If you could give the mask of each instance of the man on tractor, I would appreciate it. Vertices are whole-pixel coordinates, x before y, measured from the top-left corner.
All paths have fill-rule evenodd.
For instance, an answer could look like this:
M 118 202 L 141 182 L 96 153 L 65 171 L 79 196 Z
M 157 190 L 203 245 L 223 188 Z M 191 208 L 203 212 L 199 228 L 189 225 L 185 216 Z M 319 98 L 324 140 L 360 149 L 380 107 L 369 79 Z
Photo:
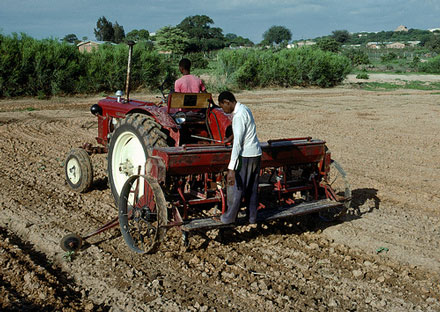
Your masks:
M 179 70 L 183 75 L 182 77 L 175 81 L 174 91 L 182 93 L 195 93 L 206 92 L 206 88 L 200 78 L 190 74 L 191 65 L 191 61 L 187 58 L 183 58 L 179 63 Z
M 262 152 L 259 141 L 256 134 L 256 127 L 252 113 L 249 108 L 237 101 L 232 93 L 227 90 L 219 94 L 218 101 L 220 107 L 228 114 L 233 113 L 232 127 L 233 131 L 233 142 L 230 162 L 228 166 L 227 181 L 227 211 L 219 218 L 214 217 L 214 220 L 219 221 L 225 224 L 234 223 L 238 213 L 242 199 L 244 196 L 250 224 L 256 223 L 258 199 L 258 182 L 260 167 L 260 163 Z

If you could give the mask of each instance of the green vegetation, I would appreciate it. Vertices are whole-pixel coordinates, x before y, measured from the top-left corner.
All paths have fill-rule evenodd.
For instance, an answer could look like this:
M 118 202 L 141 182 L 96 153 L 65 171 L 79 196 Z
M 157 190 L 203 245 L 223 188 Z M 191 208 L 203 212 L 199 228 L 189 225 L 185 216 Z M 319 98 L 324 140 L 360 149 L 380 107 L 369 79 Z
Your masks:
M 390 91 L 400 89 L 429 90 L 440 90 L 440 82 L 433 82 L 411 81 L 401 81 L 401 83 L 390 83 L 370 82 L 362 83 L 360 84 L 361 88 L 370 91 Z
M 215 23 L 211 18 L 205 15 L 196 15 L 187 17 L 180 23 L 175 27 L 179 28 L 182 31 L 187 34 L 188 40 L 187 44 L 184 50 L 186 53 L 195 52 L 206 52 L 214 50 L 223 49 L 226 45 L 226 40 L 222 32 L 223 32 L 221 28 L 215 27 L 210 26 Z
M 133 30 L 128 33 L 127 32 L 126 39 L 130 40 L 139 41 L 145 41 L 149 40 L 150 36 L 150 34 L 148 30 L 143 29 L 137 30 L 138 29 L 133 29 Z
M 420 31 L 377 33 L 382 37 L 415 39 L 411 36 L 426 36 L 425 47 L 406 47 L 402 49 L 370 49 L 363 47 L 352 47 L 346 46 L 369 34 L 351 34 L 344 30 L 333 31 L 332 35 L 320 38 L 315 46 L 291 49 L 284 48 L 291 37 L 291 31 L 281 26 L 272 26 L 264 35 L 264 39 L 256 48 L 250 40 L 231 33 L 224 36 L 220 28 L 212 27 L 214 21 L 206 15 L 187 16 L 179 25 L 163 27 L 152 38 L 146 29 L 132 30 L 126 37 L 122 26 L 107 20 L 104 16 L 99 19 L 95 31 L 97 38 L 116 42 L 129 39 L 137 41 L 132 60 L 131 89 L 156 89 L 166 77 L 168 82 L 176 78 L 178 61 L 184 56 L 193 61 L 193 74 L 209 76 L 207 87 L 212 91 L 266 87 L 312 86 L 331 87 L 341 83 L 348 73 L 353 72 L 361 79 L 368 79 L 371 72 L 414 73 L 440 74 L 440 58 L 435 51 L 440 48 L 440 34 Z M 0 33 L 0 97 L 33 96 L 44 99 L 54 95 L 81 94 L 105 94 L 124 89 L 128 51 L 126 44 L 104 44 L 90 53 L 80 53 L 75 45 L 78 40 L 75 34 L 68 34 L 60 41 L 53 39 L 36 40 L 24 34 L 5 36 Z M 436 90 L 437 84 L 425 84 L 418 82 L 400 83 L 393 86 L 372 83 L 363 83 L 362 88 L 370 90 L 385 90 L 399 88 L 409 88 L 425 90 Z
M 268 50 L 264 51 L 252 50 L 224 50 L 219 52 L 217 58 L 218 58 L 217 77 L 220 82 L 226 79 L 226 85 L 237 88 L 246 89 L 257 87 L 282 86 L 284 87 L 297 86 L 311 86 L 330 87 L 339 84 L 351 70 L 351 63 L 349 59 L 343 56 L 313 48 L 303 48 L 292 50 L 285 49 L 277 51 Z
M 287 44 L 287 42 L 291 40 L 292 36 L 292 34 L 290 30 L 283 26 L 272 26 L 263 34 L 264 42 L 263 44 L 267 44 L 272 45 L 274 44 L 279 45 L 284 43 Z
M 391 31 L 369 32 L 362 32 L 350 34 L 347 30 L 336 30 L 332 32 L 332 35 L 324 36 L 325 37 L 331 37 L 341 44 L 350 45 L 364 45 L 369 42 L 376 42 L 380 43 L 389 42 L 396 42 L 421 41 L 421 45 L 424 46 L 426 42 L 434 39 L 432 38 L 438 38 L 436 33 L 428 30 L 412 29 L 407 30 L 409 31 Z M 314 39 L 318 40 L 319 38 Z
M 79 42 L 79 41 L 76 35 L 74 34 L 69 34 L 65 36 L 62 40 L 62 41 L 70 43 L 74 43 Z
M 346 44 L 350 42 L 351 37 L 350 33 L 346 30 L 336 30 L 332 32 L 332 38 L 336 41 L 341 44 Z
M 104 45 L 91 53 L 80 53 L 75 46 L 52 39 L 36 40 L 24 34 L 7 36 L 0 35 L 0 97 L 29 96 L 37 96 L 42 99 L 54 95 L 58 95 L 82 93 L 96 93 L 104 91 L 113 92 L 118 89 L 124 90 L 128 52 L 127 45 Z M 159 54 L 146 43 L 139 43 L 134 50 L 131 85 L 133 89 L 142 88 L 154 89 L 158 87 L 165 76 L 169 71 L 174 76 L 175 70 L 165 57 Z
M 74 258 L 75 254 L 75 252 L 73 251 L 68 251 L 63 254 L 63 259 L 67 262 L 72 262 Z
M 334 39 L 330 37 L 326 37 L 328 38 L 323 38 L 319 40 L 318 39 L 317 46 L 318 48 L 324 51 L 334 52 L 336 53 L 340 51 L 341 49 L 341 45 Z
M 353 60 L 353 65 L 357 65 L 355 69 L 360 70 L 367 70 L 368 72 L 409 73 L 436 73 L 435 66 L 435 61 L 433 62 L 435 54 L 431 53 L 425 49 L 419 48 L 391 49 L 344 48 L 342 53 Z M 357 51 L 359 58 L 355 57 L 355 54 L 349 55 L 349 50 Z M 359 55 L 364 53 L 363 57 Z M 364 61 L 355 61 L 362 59 Z
M 160 29 L 157 33 L 155 37 L 156 38 L 157 48 L 161 51 L 167 52 L 171 52 L 174 54 L 183 54 L 190 40 L 188 34 L 179 28 L 177 27 L 167 26 Z
M 226 46 L 234 47 L 238 47 L 243 46 L 250 47 L 254 45 L 252 41 L 251 40 L 247 38 L 243 38 L 242 36 L 238 36 L 232 33 L 229 33 L 225 35 L 226 42 L 225 43 Z
M 359 79 L 369 79 L 369 75 L 365 72 L 363 72 L 358 74 L 357 74 L 356 78 Z
M 346 30 L 336 30 L 330 35 L 313 39 L 321 50 L 327 51 L 340 52 L 351 59 L 355 69 L 365 69 L 373 72 L 384 72 L 401 73 L 410 72 L 433 73 L 440 73 L 438 69 L 435 61 L 431 59 L 440 53 L 440 33 L 437 31 L 431 32 L 427 30 L 410 29 L 407 31 L 383 31 L 375 33 L 357 33 L 351 34 Z M 387 44 L 392 42 L 399 42 L 407 45 L 403 48 L 387 48 Z M 370 41 L 380 48 L 378 49 L 365 47 Z
M 114 45 L 105 44 L 89 53 L 80 53 L 75 45 L 53 39 L 37 40 L 24 34 L 18 35 L 6 36 L 0 35 L 0 97 L 33 96 L 43 99 L 56 95 L 110 92 L 124 90 L 128 52 L 126 44 Z M 303 48 L 294 50 L 282 49 L 273 49 L 265 50 L 251 49 L 223 50 L 216 53 L 208 53 L 196 52 L 185 55 L 193 61 L 194 69 L 203 70 L 212 77 L 216 76 L 216 82 L 212 90 L 221 90 L 233 88 L 247 88 L 277 86 L 313 86 L 330 87 L 339 84 L 351 70 L 351 62 L 347 57 L 315 48 Z M 132 59 L 131 88 L 156 89 L 167 76 L 169 81 L 177 77 L 177 64 L 183 49 L 171 55 L 159 54 L 149 41 L 140 41 L 135 47 Z M 159 32 L 157 44 L 165 47 Z M 182 31 L 175 26 L 175 30 Z
M 421 63 L 417 66 L 419 66 L 419 70 L 427 73 L 438 74 L 440 74 L 440 55 L 437 56 L 431 59 L 424 63 Z
M 359 65 L 363 65 L 370 64 L 370 60 L 368 55 L 366 51 L 363 49 L 347 48 L 349 49 L 344 49 L 342 53 L 351 60 L 353 65 L 355 66 Z
M 151 43 L 155 41 L 159 43 L 157 46 L 160 51 L 171 51 L 178 54 L 202 52 L 207 53 L 230 46 L 245 46 L 249 47 L 254 45 L 252 41 L 246 38 L 230 33 L 223 35 L 223 29 L 211 26 L 215 23 L 208 15 L 196 15 L 186 17 L 177 26 L 165 26 L 158 30 L 155 36 L 151 36 L 148 30 L 144 29 L 134 29 L 126 34 L 123 27 L 117 22 L 113 23 L 103 16 L 98 19 L 94 31 L 96 40 L 119 43 L 129 40 L 140 41 L 147 41 Z M 62 41 L 73 43 L 80 42 L 75 34 L 67 34 Z M 291 34 L 285 40 L 291 40 Z

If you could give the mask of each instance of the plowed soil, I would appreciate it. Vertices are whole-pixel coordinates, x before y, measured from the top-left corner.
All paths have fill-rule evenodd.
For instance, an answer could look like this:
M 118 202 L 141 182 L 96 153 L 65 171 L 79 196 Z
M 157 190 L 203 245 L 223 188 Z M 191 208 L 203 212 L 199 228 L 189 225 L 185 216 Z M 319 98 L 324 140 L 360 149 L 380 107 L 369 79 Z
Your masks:
M 116 228 L 90 239 L 84 249 L 71 256 L 59 248 L 60 238 L 71 232 L 86 234 L 118 215 L 107 183 L 105 155 L 92 155 L 95 175 L 93 189 L 85 194 L 73 193 L 65 182 L 63 164 L 69 150 L 86 142 L 95 143 L 97 123 L 88 108 L 100 98 L 56 98 L 51 100 L 21 99 L 0 101 L 0 310 L 25 311 L 231 311 L 342 311 L 440 311 L 440 92 L 405 90 L 389 92 L 367 92 L 348 87 L 332 89 L 290 89 L 249 91 L 236 94 L 238 100 L 248 105 L 254 113 L 260 140 L 309 136 L 326 140 L 328 147 L 347 173 L 353 192 L 352 208 L 341 223 L 328 223 L 308 217 L 256 227 L 241 227 L 227 232 L 221 241 L 216 231 L 209 232 L 207 237 L 192 236 L 189 251 L 182 248 L 178 231 L 170 230 L 166 241 L 155 254 L 139 256 L 130 251 Z M 156 101 L 155 95 L 137 94 L 131 97 Z

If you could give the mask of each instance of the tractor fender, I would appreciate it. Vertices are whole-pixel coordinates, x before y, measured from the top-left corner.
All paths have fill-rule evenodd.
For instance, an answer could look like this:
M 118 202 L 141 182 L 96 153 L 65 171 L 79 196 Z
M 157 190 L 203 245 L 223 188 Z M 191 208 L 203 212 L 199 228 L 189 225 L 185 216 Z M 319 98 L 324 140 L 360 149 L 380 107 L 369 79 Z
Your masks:
M 230 128 L 232 129 L 232 115 L 224 113 L 224 111 L 223 110 L 218 108 L 214 108 L 211 112 L 208 117 L 209 125 L 213 138 L 217 140 L 223 141 L 228 135 L 227 131 L 229 127 Z
M 168 113 L 166 109 L 166 107 L 149 106 L 147 107 L 139 107 L 131 110 L 126 113 L 126 115 L 136 113 L 141 113 L 146 114 L 154 118 L 157 123 L 163 127 L 168 128 L 178 128 L 178 126 L 174 120 Z
M 168 113 L 166 107 L 149 106 L 144 108 L 136 108 L 127 112 L 126 114 L 130 114 L 137 113 L 145 114 L 152 117 L 162 128 L 166 129 L 168 134 L 171 139 L 168 143 L 172 146 L 178 146 L 180 141 L 180 134 L 178 126 L 174 120 Z

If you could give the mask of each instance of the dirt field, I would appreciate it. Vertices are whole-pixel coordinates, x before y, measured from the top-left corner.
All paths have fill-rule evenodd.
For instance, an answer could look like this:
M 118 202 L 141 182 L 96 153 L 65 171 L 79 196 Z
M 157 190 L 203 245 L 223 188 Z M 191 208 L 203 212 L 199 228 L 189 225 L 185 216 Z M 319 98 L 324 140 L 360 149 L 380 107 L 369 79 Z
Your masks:
M 98 125 L 88 109 L 98 98 L 63 98 L 46 101 L 24 99 L 0 101 L 0 310 L 25 311 L 230 311 L 293 310 L 298 311 L 440 311 L 440 92 L 405 90 L 390 92 L 367 92 L 344 86 L 332 89 L 287 89 L 237 93 L 238 99 L 249 106 L 254 113 L 260 139 L 310 136 L 326 140 L 329 148 L 348 174 L 353 192 L 353 207 L 343 222 L 331 224 L 305 218 L 261 228 L 241 228 L 222 241 L 217 240 L 215 230 L 210 233 L 210 240 L 197 236 L 191 238 L 191 251 L 183 251 L 178 233 L 169 230 L 168 240 L 155 255 L 139 256 L 128 250 L 117 228 L 90 240 L 90 246 L 69 259 L 59 246 L 59 239 L 71 231 L 85 234 L 117 215 L 107 183 L 105 155 L 94 156 L 95 183 L 92 191 L 81 195 L 70 191 L 64 178 L 63 161 L 70 148 L 94 141 Z M 154 100 L 154 95 L 140 95 L 131 97 Z

